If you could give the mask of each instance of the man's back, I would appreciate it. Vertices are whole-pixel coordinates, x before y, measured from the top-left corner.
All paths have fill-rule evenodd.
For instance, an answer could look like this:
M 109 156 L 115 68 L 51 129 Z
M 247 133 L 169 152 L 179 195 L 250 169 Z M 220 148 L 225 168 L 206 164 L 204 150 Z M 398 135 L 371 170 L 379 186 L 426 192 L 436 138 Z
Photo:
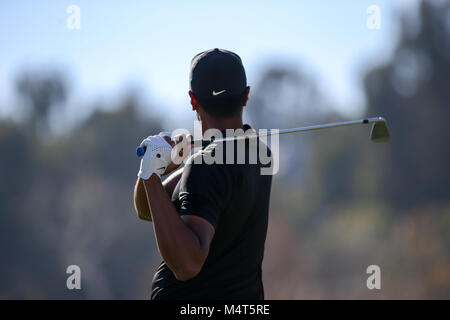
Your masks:
M 172 195 L 172 201 L 180 215 L 195 215 L 204 218 L 214 226 L 215 231 L 208 255 L 200 273 L 195 277 L 186 281 L 179 281 L 163 261 L 153 279 L 152 292 L 152 299 L 264 299 L 261 267 L 267 230 L 269 203 L 271 184 L 271 175 L 261 175 L 261 168 L 265 166 L 258 159 L 257 164 L 250 164 L 248 155 L 251 150 L 247 142 L 245 150 L 246 159 L 245 164 L 237 164 L 235 155 L 233 164 L 206 164 L 203 158 L 211 152 L 215 152 L 214 148 L 207 148 L 198 153 L 187 162 L 183 174 Z M 202 163 L 197 165 L 194 157 L 202 157 Z M 264 145 L 258 144 L 266 148 L 266 153 L 270 152 Z M 223 154 L 225 160 L 226 156 L 225 147 Z

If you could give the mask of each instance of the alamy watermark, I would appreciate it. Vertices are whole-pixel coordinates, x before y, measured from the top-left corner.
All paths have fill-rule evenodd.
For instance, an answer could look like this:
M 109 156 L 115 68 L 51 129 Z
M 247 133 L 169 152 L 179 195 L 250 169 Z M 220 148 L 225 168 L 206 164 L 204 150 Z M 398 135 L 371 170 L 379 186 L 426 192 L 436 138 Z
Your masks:
M 366 272 L 366 273 L 371 275 L 366 279 L 366 285 L 369 290 L 377 289 L 380 290 L 381 288 L 381 270 L 379 266 L 377 265 L 371 265 L 367 267 Z
M 69 265 L 66 270 L 66 273 L 71 275 L 67 278 L 66 283 L 67 289 L 71 290 L 78 289 L 76 290 L 81 290 L 81 268 L 77 265 Z
M 377 30 L 381 29 L 381 10 L 379 6 L 377 5 L 371 5 L 367 7 L 366 11 L 367 15 L 369 15 L 366 21 L 366 25 L 369 30 Z
M 68 16 L 66 21 L 66 25 L 69 30 L 79 30 L 81 27 L 81 10 L 79 6 L 75 5 L 71 5 L 67 7 L 66 11 L 69 16 Z
M 194 149 L 202 146 L 200 141 L 210 141 L 209 145 L 199 152 L 194 153 L 191 157 L 183 157 L 179 155 L 190 151 L 191 141 L 187 139 L 191 133 L 186 129 L 177 129 L 172 132 L 170 136 L 175 137 L 179 136 L 181 139 L 174 147 L 171 154 L 171 161 L 175 164 L 179 165 L 183 161 L 195 164 L 255 164 L 259 163 L 262 165 L 260 169 L 261 175 L 275 175 L 279 169 L 279 142 L 278 129 L 266 130 L 268 129 L 261 129 L 257 131 L 253 129 L 225 129 L 225 136 L 223 132 L 217 129 L 209 129 L 202 133 L 201 121 L 194 121 L 194 129 L 193 140 L 200 143 L 200 145 L 194 145 Z M 235 141 L 235 143 L 229 143 L 230 140 Z

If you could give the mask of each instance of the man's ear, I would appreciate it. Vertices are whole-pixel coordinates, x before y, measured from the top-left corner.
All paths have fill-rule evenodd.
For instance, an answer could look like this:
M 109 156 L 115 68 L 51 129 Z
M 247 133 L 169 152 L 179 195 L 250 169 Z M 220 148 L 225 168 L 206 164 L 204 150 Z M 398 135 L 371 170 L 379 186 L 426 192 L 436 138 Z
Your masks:
M 245 90 L 245 94 L 243 104 L 243 106 L 246 106 L 248 101 L 248 97 L 250 92 L 250 86 L 247 86 Z
M 190 97 L 190 102 L 192 106 L 192 110 L 195 111 L 199 110 L 198 109 L 198 102 L 196 98 L 195 97 L 195 96 L 192 91 L 189 91 L 188 93 Z

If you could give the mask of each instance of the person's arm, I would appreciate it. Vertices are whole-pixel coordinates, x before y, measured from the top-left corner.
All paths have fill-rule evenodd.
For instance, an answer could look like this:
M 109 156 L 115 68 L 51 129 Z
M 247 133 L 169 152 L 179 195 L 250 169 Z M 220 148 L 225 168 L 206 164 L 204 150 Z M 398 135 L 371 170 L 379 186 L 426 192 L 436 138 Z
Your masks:
M 148 221 L 152 221 L 152 219 L 150 211 L 143 181 L 141 178 L 138 178 L 134 189 L 134 201 L 135 209 L 140 219 Z M 169 177 L 164 180 L 163 184 L 164 188 L 168 194 L 170 199 L 174 189 L 176 185 L 180 179 L 184 168 L 181 168 L 171 173 Z
M 150 221 L 152 221 L 152 219 L 147 200 L 146 195 L 145 189 L 142 178 L 138 178 L 134 189 L 134 203 L 135 209 L 139 218 L 143 220 Z
M 144 185 L 153 222 L 155 234 L 159 250 L 162 257 L 177 279 L 183 281 L 188 280 L 196 276 L 200 271 L 208 255 L 210 244 L 214 234 L 214 227 L 206 220 L 200 217 L 191 215 L 185 215 L 180 217 L 169 197 L 159 177 L 154 174 L 147 180 L 142 180 Z

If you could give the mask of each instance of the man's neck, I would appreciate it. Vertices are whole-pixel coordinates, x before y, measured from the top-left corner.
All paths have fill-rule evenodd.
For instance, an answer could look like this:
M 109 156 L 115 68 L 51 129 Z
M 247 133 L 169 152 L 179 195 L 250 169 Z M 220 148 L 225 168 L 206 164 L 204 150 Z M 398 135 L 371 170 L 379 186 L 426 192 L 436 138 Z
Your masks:
M 242 116 L 237 116 L 235 117 L 226 118 L 214 119 L 207 119 L 206 121 L 202 121 L 202 132 L 204 133 L 206 130 L 211 129 L 225 130 L 226 129 L 235 129 L 242 128 L 243 126 Z

